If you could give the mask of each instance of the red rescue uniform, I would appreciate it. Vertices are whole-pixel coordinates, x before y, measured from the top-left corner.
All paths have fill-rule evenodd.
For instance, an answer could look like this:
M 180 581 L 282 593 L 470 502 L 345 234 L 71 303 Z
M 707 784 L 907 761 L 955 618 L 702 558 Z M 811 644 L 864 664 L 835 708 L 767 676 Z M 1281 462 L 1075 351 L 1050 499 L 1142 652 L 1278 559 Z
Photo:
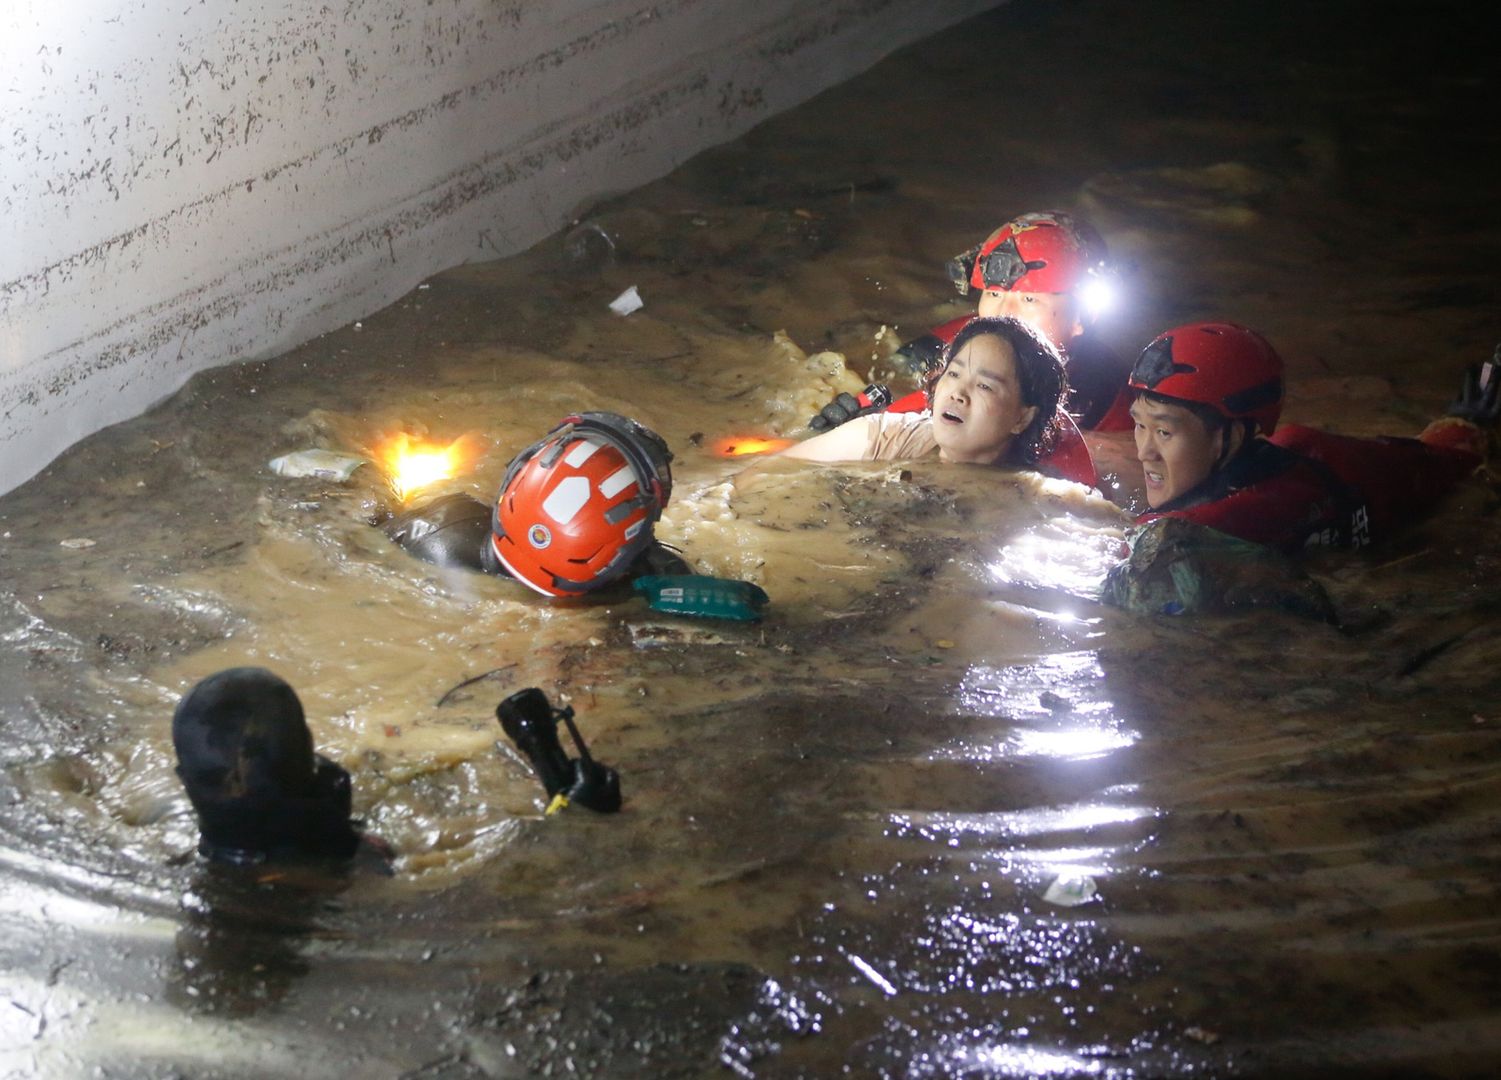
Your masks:
M 1418 439 L 1341 436 L 1297 425 L 1283 425 L 1268 439 L 1256 439 L 1223 468 L 1187 494 L 1137 517 L 1139 525 L 1164 517 L 1178 517 L 1234 536 L 1290 552 L 1312 545 L 1363 547 L 1388 535 L 1404 523 L 1425 512 L 1482 462 L 1483 436 L 1474 426 L 1455 419 L 1433 423 Z

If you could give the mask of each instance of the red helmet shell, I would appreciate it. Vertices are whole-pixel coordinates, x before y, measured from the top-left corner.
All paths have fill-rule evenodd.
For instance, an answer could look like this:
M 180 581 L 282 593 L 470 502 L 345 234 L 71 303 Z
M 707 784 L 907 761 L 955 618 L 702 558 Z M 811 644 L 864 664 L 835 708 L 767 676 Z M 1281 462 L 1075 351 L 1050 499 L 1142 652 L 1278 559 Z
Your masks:
M 1069 293 L 1081 286 L 1089 275 L 1103 266 L 1107 257 L 1104 242 L 1092 227 L 1063 212 L 1047 211 L 1020 215 L 994 231 L 980 247 L 970 276 L 970 286 L 979 290 L 1024 291 L 1038 293 Z
M 522 452 L 510 464 L 493 514 L 491 543 L 497 560 L 513 577 L 547 596 L 573 595 L 596 589 L 619 577 L 652 539 L 653 527 L 671 494 L 670 453 L 659 436 L 631 420 L 611 413 L 584 413 L 568 418 L 545 438 Z
M 1260 334 L 1237 324 L 1222 322 L 1202 322 L 1180 326 L 1163 333 L 1147 346 L 1134 366 L 1128 381 L 1131 387 L 1165 397 L 1208 406 L 1228 419 L 1249 419 L 1263 432 L 1270 433 L 1276 426 L 1283 400 L 1283 363 L 1274 349 Z

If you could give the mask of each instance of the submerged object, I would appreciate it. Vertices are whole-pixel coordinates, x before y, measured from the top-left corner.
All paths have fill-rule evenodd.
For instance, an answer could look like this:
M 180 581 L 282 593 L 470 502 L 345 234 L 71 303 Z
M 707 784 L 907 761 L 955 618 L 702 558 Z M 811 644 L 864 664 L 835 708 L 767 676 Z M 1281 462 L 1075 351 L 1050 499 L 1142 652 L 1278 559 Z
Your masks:
M 1158 518 L 1132 534 L 1128 559 L 1110 569 L 1101 591 L 1102 601 L 1139 614 L 1221 613 L 1259 608 L 1272 608 L 1331 623 L 1337 622 L 1333 605 L 1324 589 L 1288 556 L 1272 548 L 1241 539 L 1180 518 Z
M 789 438 L 761 436 L 730 436 L 718 440 L 714 445 L 714 452 L 720 457 L 736 457 L 774 453 L 792 445 L 796 440 Z
M 483 572 L 482 553 L 490 539 L 492 511 L 490 506 L 467 494 L 456 493 L 439 497 L 413 507 L 389 519 L 382 527 L 387 536 L 415 558 L 440 566 L 457 566 Z
M 309 477 L 345 483 L 360 466 L 368 463 L 367 458 L 323 449 L 314 448 L 294 452 L 272 459 L 267 466 L 277 475 L 288 477 Z
M 769 603 L 769 595 L 758 586 L 746 581 L 688 574 L 664 576 L 644 575 L 635 579 L 632 587 L 645 597 L 649 606 L 655 610 L 683 615 L 743 621 L 758 621 L 762 616 L 762 608 Z
M 616 770 L 593 759 L 574 721 L 574 709 L 570 706 L 554 709 L 541 689 L 533 687 L 516 692 L 499 703 L 495 712 L 505 733 L 526 757 L 539 777 L 550 800 L 546 813 L 551 814 L 574 803 L 601 813 L 618 812 L 622 803 L 619 776 Z M 566 725 L 580 756 L 576 760 L 568 757 L 558 738 L 557 725 L 560 720 Z

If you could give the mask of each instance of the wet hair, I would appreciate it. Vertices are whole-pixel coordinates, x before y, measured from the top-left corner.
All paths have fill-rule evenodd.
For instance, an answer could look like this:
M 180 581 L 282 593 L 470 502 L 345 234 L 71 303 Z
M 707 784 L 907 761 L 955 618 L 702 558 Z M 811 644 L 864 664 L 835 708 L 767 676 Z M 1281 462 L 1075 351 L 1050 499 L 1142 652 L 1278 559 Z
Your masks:
M 220 671 L 196 684 L 181 700 L 173 716 L 172 733 L 178 772 L 200 823 L 200 852 L 218 862 L 245 863 L 289 855 L 346 858 L 353 854 L 360 838 L 350 821 L 351 788 L 348 772 L 315 752 L 300 701 L 290 685 L 266 669 L 243 667 Z
M 1029 425 L 1015 436 L 1003 460 L 1005 464 L 1032 467 L 1053 447 L 1061 430 L 1063 406 L 1068 388 L 1064 365 L 1057 349 L 1028 325 L 1012 317 L 976 317 L 963 327 L 944 351 L 941 365 L 929 378 L 925 387 L 930 410 L 933 404 L 937 385 L 951 361 L 968 342 L 977 337 L 988 335 L 1004 340 L 1014 352 L 1017 378 L 1023 404 L 1037 409 Z

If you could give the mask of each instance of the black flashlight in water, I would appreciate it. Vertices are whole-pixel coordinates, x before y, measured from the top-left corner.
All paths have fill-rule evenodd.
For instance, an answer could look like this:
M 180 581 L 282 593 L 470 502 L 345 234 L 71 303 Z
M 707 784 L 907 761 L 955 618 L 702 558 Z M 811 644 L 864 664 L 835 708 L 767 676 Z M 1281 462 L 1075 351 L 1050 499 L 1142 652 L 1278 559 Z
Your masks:
M 516 692 L 498 704 L 496 714 L 506 734 L 531 763 L 552 802 L 549 812 L 562 805 L 577 803 L 597 812 L 618 812 L 622 802 L 618 773 L 612 768 L 593 759 L 574 721 L 574 709 L 570 706 L 554 710 L 543 691 L 534 687 Z M 557 729 L 559 719 L 566 725 L 580 756 L 571 760 L 561 746 Z

